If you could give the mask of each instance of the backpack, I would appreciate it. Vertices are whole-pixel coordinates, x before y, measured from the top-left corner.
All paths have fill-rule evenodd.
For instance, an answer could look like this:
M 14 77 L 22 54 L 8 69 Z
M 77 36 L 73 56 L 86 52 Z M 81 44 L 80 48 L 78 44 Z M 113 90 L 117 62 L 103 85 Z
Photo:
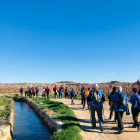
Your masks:
M 49 92 L 49 89 L 47 89 L 46 92 Z
M 101 102 L 100 94 L 99 91 L 93 91 L 92 94 L 92 102 L 93 104 L 97 104 Z
M 36 88 L 36 92 L 38 92 L 38 88 Z
M 127 101 L 125 97 L 125 94 L 116 93 L 118 94 L 117 103 L 117 108 L 126 108 L 127 106 Z
M 140 95 L 138 94 L 134 94 L 135 98 L 135 101 L 138 103 L 136 104 L 140 106 Z
M 67 89 L 65 91 L 67 94 Z
M 23 88 L 21 88 L 20 91 L 23 92 Z

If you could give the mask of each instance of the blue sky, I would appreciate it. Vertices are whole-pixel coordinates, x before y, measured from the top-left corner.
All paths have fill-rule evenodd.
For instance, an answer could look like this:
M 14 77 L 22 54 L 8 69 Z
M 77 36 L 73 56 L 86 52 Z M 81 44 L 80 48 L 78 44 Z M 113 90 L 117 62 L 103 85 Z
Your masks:
M 66 0 L 29 0 L 20 1 L 16 0 L 0 0 L 0 83 L 7 83 L 28 82 L 39 83 L 45 82 L 50 83 L 60 81 L 69 81 L 91 83 L 95 83 L 106 82 L 115 80 L 125 82 L 134 82 L 140 78 L 140 1 L 138 0 L 112 0 L 107 0 L 105 1 L 101 0 L 97 1 L 93 0 Z

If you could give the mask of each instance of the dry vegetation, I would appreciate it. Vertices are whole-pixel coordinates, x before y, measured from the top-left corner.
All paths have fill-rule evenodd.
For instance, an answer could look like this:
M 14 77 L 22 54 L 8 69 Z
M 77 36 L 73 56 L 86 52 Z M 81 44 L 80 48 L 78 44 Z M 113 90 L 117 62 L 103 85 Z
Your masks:
M 80 96 L 80 91 L 83 85 L 87 88 L 92 88 L 92 85 L 94 84 L 78 83 L 71 82 L 65 83 L 66 82 L 62 83 L 25 83 L 9 84 L 0 84 L 0 94 L 18 94 L 21 87 L 25 88 L 24 89 L 28 87 L 38 87 L 40 91 L 39 94 L 41 94 L 41 92 L 42 88 L 48 86 L 51 90 L 53 95 L 53 88 L 56 84 L 58 88 L 63 85 L 64 89 L 66 87 L 68 87 L 71 91 L 72 87 L 76 89 L 75 90 L 78 96 Z M 113 87 L 116 86 L 122 86 L 123 88 L 123 92 L 129 96 L 127 97 L 129 97 L 131 93 L 132 87 L 138 87 L 138 84 L 136 83 L 127 83 L 127 82 L 125 83 L 116 81 L 114 82 L 102 83 L 98 83 L 100 87 L 100 91 L 101 89 L 107 97 L 108 96 L 112 90 Z

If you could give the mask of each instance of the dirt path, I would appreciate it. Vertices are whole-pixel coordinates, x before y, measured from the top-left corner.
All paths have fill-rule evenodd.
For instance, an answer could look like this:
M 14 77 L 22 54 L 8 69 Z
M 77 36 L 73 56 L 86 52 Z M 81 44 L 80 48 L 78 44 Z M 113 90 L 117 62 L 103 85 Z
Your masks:
M 100 132 L 99 125 L 98 121 L 97 124 L 97 128 L 96 129 L 92 129 L 91 124 L 90 118 L 90 114 L 89 109 L 88 111 L 86 106 L 86 109 L 82 109 L 81 101 L 79 100 L 75 100 L 75 106 L 71 105 L 71 100 L 69 99 L 55 99 L 51 98 L 51 100 L 58 101 L 62 102 L 71 108 L 72 108 L 75 113 L 76 117 L 80 120 L 81 130 L 82 128 L 81 135 L 83 136 L 83 140 L 122 140 L 140 140 L 140 133 L 139 131 L 138 133 L 136 128 L 132 128 L 133 123 L 132 116 L 133 115 L 126 116 L 125 113 L 123 118 L 124 124 L 124 131 L 126 131 L 122 134 L 118 134 L 117 127 L 117 126 L 116 122 L 113 121 L 113 117 L 111 122 L 109 119 L 108 121 L 109 115 L 109 106 L 107 101 L 104 105 L 104 110 L 106 125 L 106 129 L 102 132 Z M 97 116 L 96 117 L 98 120 Z M 140 121 L 140 116 L 139 119 Z

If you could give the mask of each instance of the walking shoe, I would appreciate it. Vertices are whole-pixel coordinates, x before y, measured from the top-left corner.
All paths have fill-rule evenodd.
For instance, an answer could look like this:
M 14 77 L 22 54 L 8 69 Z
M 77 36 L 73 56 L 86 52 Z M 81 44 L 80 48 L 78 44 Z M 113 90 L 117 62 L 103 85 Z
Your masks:
M 100 123 L 100 131 L 103 131 L 103 123 Z
M 92 126 L 93 129 L 96 129 L 96 126 Z
M 114 119 L 115 122 L 117 122 L 117 119 Z
M 138 127 L 136 125 L 132 125 L 133 129 L 134 128 Z
M 124 133 L 124 130 L 118 130 L 118 132 L 119 134 Z

